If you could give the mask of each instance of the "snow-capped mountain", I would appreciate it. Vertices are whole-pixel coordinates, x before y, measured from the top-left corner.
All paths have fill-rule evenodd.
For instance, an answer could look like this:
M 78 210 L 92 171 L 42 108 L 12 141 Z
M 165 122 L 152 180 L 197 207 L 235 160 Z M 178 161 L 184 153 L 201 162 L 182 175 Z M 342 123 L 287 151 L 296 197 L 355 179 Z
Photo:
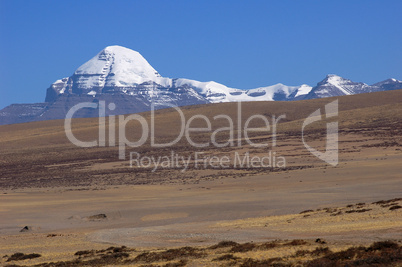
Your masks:
M 293 95 L 302 95 L 312 88 L 306 85 L 298 86 L 288 86 L 281 84 L 249 90 L 243 90 L 227 87 L 224 85 L 214 82 L 203 82 L 187 79 L 174 79 L 163 77 L 137 52 L 130 49 L 119 46 L 108 46 L 91 59 L 78 68 L 71 77 L 64 78 L 56 81 L 47 91 L 46 102 L 50 102 L 54 101 L 61 95 L 95 95 L 111 93 L 120 93 L 133 96 L 141 96 L 160 103 L 161 104 L 168 102 L 172 104 L 178 104 L 177 99 L 173 92 L 177 90 L 181 94 L 186 94 L 200 101 L 205 101 L 211 103 L 239 101 L 289 100 L 288 98 Z
M 377 89 L 377 91 L 389 90 L 393 90 L 400 89 L 402 88 L 402 81 L 400 81 L 392 78 L 381 82 L 373 84 L 372 87 L 378 88 Z
M 231 88 L 213 81 L 207 82 L 201 82 L 189 79 L 163 77 L 154 69 L 140 53 L 120 46 L 108 46 L 91 59 L 79 67 L 72 76 L 60 79 L 55 82 L 47 89 L 45 103 L 29 104 L 14 104 L 0 110 L 0 125 L 40 120 L 63 119 L 70 108 L 81 102 L 94 102 L 103 101 L 115 103 L 116 108 L 112 110 L 106 110 L 106 115 L 115 115 L 149 111 L 152 103 L 158 108 L 199 104 L 244 101 L 288 101 L 346 95 L 387 90 L 402 89 L 402 82 L 395 79 L 390 79 L 371 85 L 356 82 L 334 75 L 329 75 L 314 87 L 305 84 L 298 86 L 288 86 L 280 83 L 270 86 L 246 90 Z M 95 117 L 99 115 L 98 109 L 84 109 L 74 115 L 78 117 Z
M 108 46 L 91 59 L 78 68 L 71 77 L 61 79 L 56 81 L 49 89 L 53 89 L 56 95 L 67 94 L 88 94 L 93 95 L 117 91 L 130 94 L 130 89 L 134 88 L 141 84 L 149 82 L 153 82 L 163 87 L 171 87 L 171 79 L 162 77 L 139 53 L 130 49 L 119 46 Z M 48 101 L 53 100 L 50 92 L 48 92 Z
M 333 74 L 330 74 L 323 80 L 316 85 L 307 95 L 304 99 L 309 99 L 329 97 L 336 96 L 349 95 L 372 92 L 398 89 L 402 89 L 402 82 L 395 79 L 389 79 L 372 85 L 368 85 L 364 83 L 352 81 Z
M 210 103 L 230 102 L 245 101 L 263 101 L 286 100 L 292 100 L 293 96 L 296 95 L 300 96 L 308 93 L 313 88 L 307 85 L 295 86 L 287 86 L 280 83 L 272 86 L 262 87 L 254 89 L 245 90 L 232 88 L 226 86 L 212 81 L 210 82 L 202 82 L 186 79 L 176 79 L 173 85 L 180 88 L 183 87 L 189 87 L 193 89 Z

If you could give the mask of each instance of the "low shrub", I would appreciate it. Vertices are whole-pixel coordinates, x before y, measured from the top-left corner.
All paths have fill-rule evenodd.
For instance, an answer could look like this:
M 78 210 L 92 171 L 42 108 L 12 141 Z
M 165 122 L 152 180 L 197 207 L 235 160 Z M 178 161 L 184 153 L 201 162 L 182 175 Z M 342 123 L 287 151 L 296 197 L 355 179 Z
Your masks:
M 233 254 L 226 254 L 224 255 L 223 255 L 219 257 L 213 259 L 213 261 L 222 261 L 237 260 L 241 258 L 233 256 Z
M 222 241 L 218 243 L 218 244 L 210 246 L 209 248 L 212 249 L 224 248 L 229 247 L 233 247 L 237 245 L 238 245 L 238 243 L 233 241 Z
M 36 253 L 28 254 L 26 254 L 18 252 L 16 253 L 15 253 L 9 257 L 8 256 L 7 262 L 12 261 L 16 261 L 30 259 L 41 257 L 41 255 Z
M 237 244 L 236 246 L 232 247 L 231 252 L 235 252 L 233 253 L 240 252 L 247 252 L 252 250 L 257 247 L 256 246 L 254 243 L 246 243 L 242 244 Z

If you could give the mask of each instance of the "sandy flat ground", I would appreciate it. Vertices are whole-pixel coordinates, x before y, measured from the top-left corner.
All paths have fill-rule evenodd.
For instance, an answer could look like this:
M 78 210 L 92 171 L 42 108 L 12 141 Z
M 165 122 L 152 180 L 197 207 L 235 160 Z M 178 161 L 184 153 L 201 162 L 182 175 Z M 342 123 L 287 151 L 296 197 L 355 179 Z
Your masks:
M 390 149 L 381 154 L 387 154 L 387 160 L 378 160 L 379 153 L 373 150 L 368 159 L 343 162 L 338 167 L 326 167 L 237 178 L 224 178 L 192 184 L 121 186 L 97 190 L 86 188 L 82 190 L 72 190 L 68 188 L 7 190 L 1 193 L 0 255 L 9 255 L 18 251 L 42 254 L 42 261 L 69 259 L 77 250 L 105 248 L 110 245 L 123 245 L 140 248 L 175 247 L 187 245 L 195 246 L 215 244 L 222 240 L 232 240 L 240 242 L 303 238 L 308 239 L 324 238 L 339 245 L 356 244 L 367 244 L 373 241 L 391 239 L 402 239 L 402 209 L 387 212 L 371 203 L 375 201 L 401 197 L 401 178 L 400 165 L 402 154 L 394 149 Z M 367 213 L 330 216 L 323 211 L 313 213 L 306 217 L 299 213 L 308 209 L 312 210 L 335 207 L 343 207 L 363 201 L 373 209 Z M 105 214 L 108 218 L 95 221 L 85 218 L 96 214 Z M 22 233 L 18 231 L 26 225 L 31 226 L 33 231 Z M 39 261 L 27 260 L 26 265 Z

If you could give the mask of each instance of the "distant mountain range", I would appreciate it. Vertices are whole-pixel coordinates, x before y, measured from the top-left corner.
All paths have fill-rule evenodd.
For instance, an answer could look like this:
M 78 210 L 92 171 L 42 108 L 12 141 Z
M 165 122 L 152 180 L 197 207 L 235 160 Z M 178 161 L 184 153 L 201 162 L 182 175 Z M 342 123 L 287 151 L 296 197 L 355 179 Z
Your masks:
M 106 115 L 114 115 L 134 113 L 150 110 L 151 102 L 158 108 L 199 104 L 242 101 L 289 101 L 347 95 L 389 90 L 402 89 L 402 82 L 395 79 L 390 79 L 371 85 L 356 82 L 334 75 L 329 75 L 314 87 L 305 84 L 298 86 L 287 86 L 279 83 L 275 85 L 246 90 L 231 88 L 215 82 L 202 82 L 182 78 L 174 79 L 163 77 L 137 52 L 120 46 L 108 46 L 76 70 L 72 76 L 58 80 L 47 89 L 45 102 L 32 104 L 13 104 L 0 110 L 0 125 L 42 120 L 63 119 L 70 108 L 75 105 L 82 102 L 97 102 L 103 100 L 107 103 L 115 103 L 116 108 L 112 110 L 106 109 Z M 97 109 L 85 108 L 76 113 L 74 117 L 95 117 L 99 114 Z

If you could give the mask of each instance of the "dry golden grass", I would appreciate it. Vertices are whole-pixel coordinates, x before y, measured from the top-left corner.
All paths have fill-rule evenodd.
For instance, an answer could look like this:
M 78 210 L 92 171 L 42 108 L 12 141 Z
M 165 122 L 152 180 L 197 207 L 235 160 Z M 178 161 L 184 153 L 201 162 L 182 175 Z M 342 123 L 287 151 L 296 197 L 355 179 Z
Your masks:
M 188 175 L 182 173 L 178 170 L 168 170 L 152 173 L 148 170 L 129 168 L 129 162 L 118 160 L 118 147 L 102 147 L 84 148 L 76 147 L 67 140 L 62 120 L 0 126 L 0 144 L 2 148 L 0 159 L 1 166 L 0 175 L 0 188 L 72 186 L 88 186 L 92 184 L 109 185 L 136 184 L 170 182 L 189 179 L 212 178 L 222 176 L 255 175 L 268 170 L 242 170 L 230 168 L 223 170 L 199 170 L 192 168 Z M 399 100 L 402 95 L 402 90 L 339 97 L 339 121 L 341 156 L 347 157 L 347 152 L 369 148 L 362 146 L 371 144 L 383 147 L 390 146 L 398 148 L 402 143 L 402 105 Z M 322 164 L 305 149 L 301 141 L 301 126 L 304 119 L 312 112 L 335 99 L 335 98 L 292 102 L 246 102 L 242 104 L 242 125 L 251 115 L 262 114 L 271 120 L 271 116 L 286 114 L 286 119 L 281 120 L 278 126 L 278 145 L 274 148 L 278 155 L 291 157 L 292 161 L 287 163 L 291 169 L 306 168 Z M 186 118 L 198 114 L 206 115 L 212 121 L 212 129 L 222 128 L 222 121 L 212 119 L 215 115 L 226 114 L 236 121 L 237 113 L 237 102 L 186 107 L 182 108 Z M 168 109 L 155 112 L 156 136 L 158 142 L 167 142 L 173 140 L 179 132 L 180 121 L 176 111 Z M 172 150 L 183 156 L 191 155 L 195 149 L 184 138 L 173 147 L 158 149 L 151 148 L 149 142 L 134 150 L 144 155 L 151 156 L 170 155 Z M 94 118 L 73 120 L 73 132 L 78 138 L 89 141 L 98 137 L 98 120 Z M 242 147 L 215 148 L 211 145 L 199 151 L 212 155 L 228 155 L 232 158 L 234 152 L 249 152 L 254 155 L 266 154 L 266 148 L 253 148 L 242 140 Z M 306 128 L 308 140 L 323 148 L 326 124 L 322 122 L 313 124 Z M 272 146 L 272 132 L 257 132 L 249 134 L 254 142 L 266 141 Z M 134 139 L 139 137 L 141 132 L 135 122 L 127 124 L 126 133 Z M 210 141 L 210 133 L 194 133 L 194 140 L 201 142 Z M 229 139 L 228 132 L 217 135 L 219 141 L 224 142 Z M 203 121 L 195 120 L 193 126 L 204 126 Z M 150 121 L 150 112 L 140 114 Z M 357 141 L 353 146 L 343 142 L 352 142 Z M 127 156 L 134 149 L 127 148 Z M 258 123 L 252 127 L 259 127 Z
M 299 214 L 295 214 L 254 218 L 217 223 L 216 227 L 233 228 L 264 228 L 268 231 L 273 231 L 295 233 L 301 235 L 305 234 L 314 235 L 327 235 L 334 234 L 338 235 L 342 234 L 346 236 L 350 233 L 358 234 L 360 232 L 364 233 L 371 232 L 377 232 L 388 229 L 396 229 L 400 228 L 402 219 L 402 209 L 390 210 L 390 207 L 402 205 L 402 199 L 396 199 L 391 205 L 387 206 L 372 203 L 368 204 L 363 203 L 360 205 L 355 204 L 343 207 L 332 207 L 319 209 L 314 211 L 302 212 Z
M 8 263 L 27 265 L 64 261 L 68 264 L 107 265 L 112 266 L 122 264 L 137 266 L 149 264 L 156 266 L 218 266 L 222 265 L 255 266 L 277 263 L 295 265 L 317 264 L 339 256 L 336 252 L 362 258 L 366 263 L 384 254 L 400 256 L 400 248 L 372 249 L 369 245 L 378 240 L 396 239 L 401 233 L 402 200 L 375 203 L 371 202 L 400 196 L 400 181 L 402 153 L 402 90 L 343 97 L 339 97 L 339 135 L 340 163 L 337 167 L 329 167 L 307 151 L 301 141 L 301 124 L 307 116 L 336 98 L 294 102 L 264 102 L 242 103 L 242 124 L 250 115 L 261 114 L 268 116 L 286 114 L 286 119 L 279 123 L 276 153 L 287 158 L 287 167 L 282 169 L 198 169 L 191 167 L 185 174 L 176 169 L 161 170 L 153 173 L 148 169 L 130 168 L 127 161 L 118 160 L 118 147 L 77 148 L 66 139 L 62 120 L 0 126 L 0 190 L 0 265 L 5 265 L 9 256 L 19 252 L 26 254 L 39 253 L 41 257 Z M 212 120 L 215 115 L 226 114 L 233 118 L 237 117 L 236 102 L 188 107 L 183 108 L 186 117 L 201 113 L 211 119 L 213 130 L 222 127 L 221 122 Z M 177 134 L 179 123 L 177 114 L 171 110 L 156 111 L 157 137 L 159 142 L 172 140 Z M 98 119 L 74 119 L 73 128 L 75 135 L 85 140 L 92 140 L 98 135 Z M 184 139 L 170 149 L 154 149 L 147 143 L 136 151 L 150 156 L 169 154 L 171 149 L 184 156 L 193 153 L 193 149 Z M 254 148 L 244 143 L 241 147 L 216 148 L 211 146 L 202 150 L 209 155 L 227 155 L 232 157 L 234 152 L 249 152 L 253 155 L 264 155 L 266 149 Z M 325 122 L 309 125 L 307 132 L 308 143 L 320 150 L 324 150 Z M 242 245 L 221 246 L 212 250 L 211 245 L 225 239 L 236 241 Z M 270 140 L 270 133 L 251 133 L 253 140 Z M 135 139 L 140 134 L 135 123 L 129 123 L 127 129 Z M 84 219 L 97 214 L 107 214 L 105 220 L 93 222 Z M 210 133 L 200 133 L 193 138 L 201 142 L 210 139 Z M 365 245 L 365 250 L 344 251 L 354 245 Z M 26 225 L 33 226 L 34 232 L 18 233 Z M 187 245 L 195 247 L 169 251 L 169 247 L 179 248 Z M 104 243 L 120 244 L 110 250 Z M 227 132 L 219 136 L 220 141 L 228 139 Z M 150 121 L 150 113 L 141 113 L 146 119 Z M 342 258 L 339 263 L 354 263 Z M 302 239 L 307 242 L 295 241 L 290 245 L 292 239 Z M 120 248 L 124 244 L 130 248 Z M 194 125 L 202 126 L 198 121 Z

